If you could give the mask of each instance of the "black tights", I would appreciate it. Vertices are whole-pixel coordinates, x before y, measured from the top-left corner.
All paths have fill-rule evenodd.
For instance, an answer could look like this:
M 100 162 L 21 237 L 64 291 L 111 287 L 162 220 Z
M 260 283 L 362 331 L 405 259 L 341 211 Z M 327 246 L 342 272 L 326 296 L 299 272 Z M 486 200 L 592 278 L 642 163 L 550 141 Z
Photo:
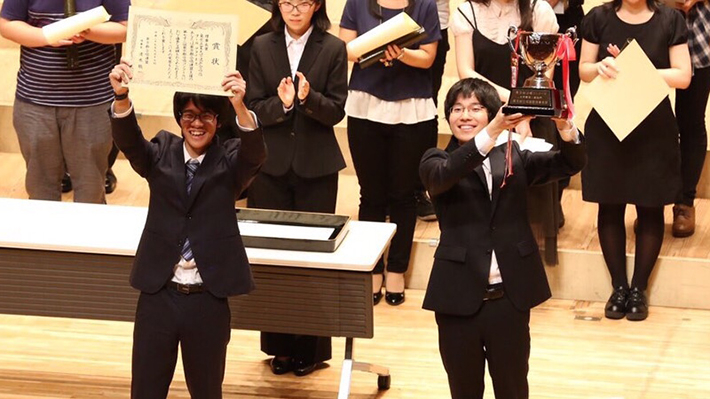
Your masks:
M 598 234 L 603 255 L 611 276 L 613 288 L 621 287 L 629 288 L 626 270 L 626 236 L 624 219 L 626 204 L 599 204 L 598 221 Z M 661 249 L 664 231 L 664 220 L 663 207 L 647 207 L 636 205 L 638 224 L 636 235 L 636 246 L 634 272 L 631 283 L 631 287 L 636 287 L 641 290 L 645 290 Z

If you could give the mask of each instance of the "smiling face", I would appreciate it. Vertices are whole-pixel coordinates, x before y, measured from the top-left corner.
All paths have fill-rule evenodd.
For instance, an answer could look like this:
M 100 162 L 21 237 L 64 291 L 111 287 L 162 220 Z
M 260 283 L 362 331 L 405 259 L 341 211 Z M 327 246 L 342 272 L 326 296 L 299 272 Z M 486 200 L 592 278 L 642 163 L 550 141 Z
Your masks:
M 487 126 L 489 122 L 489 118 L 487 110 L 479 101 L 475 94 L 471 94 L 469 97 L 465 97 L 460 93 L 451 109 L 449 116 L 449 122 L 452 133 L 458 140 L 461 145 L 474 138 L 483 128 Z
M 195 158 L 204 153 L 212 141 L 219 125 L 216 113 L 198 108 L 192 101 L 189 101 L 182 110 L 179 122 L 181 127 L 182 135 L 184 137 L 187 150 L 191 157 Z M 209 115 L 213 116 L 211 123 Z
M 293 0 L 279 0 L 279 8 L 283 19 L 290 35 L 295 38 L 298 38 L 304 34 L 311 26 L 313 16 L 318 9 L 320 8 L 321 4 L 313 1 Z

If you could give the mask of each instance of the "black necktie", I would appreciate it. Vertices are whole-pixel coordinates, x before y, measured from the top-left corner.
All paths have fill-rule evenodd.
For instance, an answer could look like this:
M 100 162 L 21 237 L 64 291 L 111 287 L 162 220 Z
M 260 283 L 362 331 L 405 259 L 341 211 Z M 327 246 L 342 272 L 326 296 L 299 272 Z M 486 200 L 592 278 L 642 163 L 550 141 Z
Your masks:
M 192 182 L 196 171 L 200 163 L 196 159 L 192 159 L 187 162 L 186 167 L 186 183 L 188 197 L 190 195 Z M 184 244 L 182 248 L 181 253 L 182 257 L 187 261 L 193 260 L 193 254 L 190 245 L 189 238 L 186 237 Z
M 79 67 L 79 63 L 78 48 L 76 44 L 73 44 L 67 47 L 67 69 L 76 69 Z M 64 11 L 65 17 L 69 17 L 76 14 L 76 0 L 64 0 Z

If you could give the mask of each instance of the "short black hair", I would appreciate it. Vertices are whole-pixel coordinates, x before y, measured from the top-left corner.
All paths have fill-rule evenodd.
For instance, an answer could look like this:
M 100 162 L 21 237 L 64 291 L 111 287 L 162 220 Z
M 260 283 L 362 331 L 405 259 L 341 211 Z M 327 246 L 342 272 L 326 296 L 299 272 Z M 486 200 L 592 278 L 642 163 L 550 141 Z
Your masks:
M 495 116 L 502 105 L 498 92 L 491 84 L 484 80 L 477 78 L 465 78 L 455 83 L 448 91 L 445 100 L 445 116 L 448 123 L 451 110 L 460 96 L 464 98 L 470 98 L 473 94 L 486 109 L 488 114 L 488 120 L 491 121 Z
M 315 6 L 320 5 L 320 8 L 312 15 L 311 24 L 314 28 L 314 30 L 319 30 L 324 32 L 331 28 L 331 22 L 328 17 L 326 10 L 326 0 L 308 0 L 313 2 Z M 284 30 L 285 22 L 280 11 L 279 2 L 283 0 L 272 0 L 272 9 L 271 24 L 275 32 L 280 32 Z
M 204 111 L 212 112 L 218 116 L 218 124 L 221 125 L 227 114 L 227 108 L 229 105 L 228 97 L 211 95 L 191 93 L 181 92 L 175 92 L 173 99 L 173 110 L 175 119 L 179 126 L 180 123 L 180 114 L 190 101 L 198 108 Z

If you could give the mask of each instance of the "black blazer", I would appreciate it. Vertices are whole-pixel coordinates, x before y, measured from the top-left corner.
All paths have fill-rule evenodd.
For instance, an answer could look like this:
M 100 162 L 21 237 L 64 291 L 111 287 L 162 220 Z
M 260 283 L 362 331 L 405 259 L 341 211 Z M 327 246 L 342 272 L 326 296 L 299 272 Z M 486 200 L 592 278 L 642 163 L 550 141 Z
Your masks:
M 492 250 L 495 250 L 506 294 L 518 310 L 528 310 L 549 298 L 551 294 L 537 244 L 528 220 L 526 196 L 528 185 L 541 184 L 572 175 L 581 170 L 586 161 L 584 144 L 561 143 L 561 151 L 537 152 L 521 151 L 516 142 L 512 152 L 514 173 L 504 188 L 500 188 L 504 173 L 505 145 L 493 148 L 489 153 L 493 181 L 492 200 L 489 196 L 482 167 L 483 158 L 480 154 L 473 139 L 460 147 L 454 143 L 446 152 L 435 148 L 425 152 L 420 165 L 420 176 L 434 203 L 441 232 L 440 243 L 434 255 L 435 259 L 423 305 L 425 309 L 453 315 L 474 315 L 482 304 L 484 291 L 488 284 Z
M 344 42 L 329 33 L 314 29 L 307 42 L 297 70 L 303 73 L 310 84 L 310 93 L 302 105 L 296 96 L 294 108 L 286 114 L 277 93 L 277 88 L 281 80 L 291 74 L 283 30 L 262 35 L 255 39 L 252 50 L 247 88 L 248 107 L 255 112 L 263 128 L 269 156 L 261 172 L 274 176 L 282 176 L 292 168 L 297 175 L 304 178 L 319 177 L 337 172 L 345 167 L 345 162 L 334 134 L 333 126 L 343 119 L 345 102 L 347 95 L 347 53 Z
M 193 179 L 191 193 L 188 198 L 186 187 L 186 171 L 182 138 L 162 130 L 150 142 L 144 139 L 136 120 L 135 113 L 123 118 L 111 118 L 113 138 L 118 147 L 123 151 L 134 170 L 148 181 L 150 189 L 150 199 L 146 224 L 136 254 L 130 280 L 132 287 L 147 293 L 156 293 L 173 277 L 173 268 L 180 258 L 182 245 L 188 236 L 206 289 L 218 297 L 249 293 L 254 287 L 250 268 L 238 227 L 234 204 L 236 196 L 248 186 L 258 171 L 266 156 L 262 133 L 259 129 L 241 134 L 241 139 L 232 139 L 220 144 L 216 135 Z

